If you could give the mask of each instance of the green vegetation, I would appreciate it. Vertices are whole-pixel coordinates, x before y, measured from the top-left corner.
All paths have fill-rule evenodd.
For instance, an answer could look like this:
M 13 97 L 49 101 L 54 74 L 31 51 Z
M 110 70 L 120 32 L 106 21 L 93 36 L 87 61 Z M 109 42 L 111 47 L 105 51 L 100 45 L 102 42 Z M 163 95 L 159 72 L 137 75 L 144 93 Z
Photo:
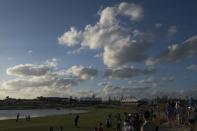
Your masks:
M 32 118 L 31 121 L 26 121 L 23 119 L 19 120 L 19 122 L 17 122 L 14 120 L 6 120 L 0 121 L 0 131 L 49 131 L 49 127 L 52 126 L 56 129 L 53 131 L 59 131 L 59 127 L 62 126 L 63 126 L 65 131 L 89 131 L 93 130 L 96 125 L 100 122 L 101 122 L 104 124 L 105 124 L 106 116 L 110 113 L 112 113 L 113 116 L 117 114 L 115 113 L 121 113 L 122 116 L 124 112 L 133 112 L 135 109 L 131 107 L 122 109 L 123 108 L 103 108 L 99 107 L 101 108 L 90 108 L 88 109 L 88 113 L 80 114 L 79 128 L 74 127 L 73 121 L 75 116 L 76 115 L 69 114 L 71 115 L 66 115 L 52 116 L 36 118 Z M 105 131 L 112 131 L 115 129 L 105 129 Z

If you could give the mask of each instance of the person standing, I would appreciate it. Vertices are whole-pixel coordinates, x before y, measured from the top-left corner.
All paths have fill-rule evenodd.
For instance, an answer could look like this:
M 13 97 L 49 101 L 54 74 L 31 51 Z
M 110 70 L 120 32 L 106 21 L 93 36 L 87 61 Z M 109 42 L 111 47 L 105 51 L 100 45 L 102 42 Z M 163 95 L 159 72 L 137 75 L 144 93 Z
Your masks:
M 78 116 L 77 114 L 74 120 L 75 127 L 78 127 L 79 118 L 79 114 Z
M 51 127 L 50 126 L 49 131 L 53 131 L 53 127 Z
M 166 113 L 168 120 L 169 124 L 169 128 L 176 126 L 175 125 L 176 112 L 175 105 L 173 102 L 169 102 L 167 105 L 166 109 Z
M 190 116 L 189 114 L 189 119 L 190 131 L 196 131 L 197 129 L 197 108 L 193 108 L 191 111 Z
M 141 128 L 141 131 L 155 131 L 156 127 L 154 123 L 153 123 L 151 119 L 150 112 L 149 111 L 145 111 L 143 115 L 144 121 L 144 123 Z
M 107 118 L 106 125 L 107 128 L 111 128 L 112 126 L 112 117 L 110 113 Z
M 63 126 L 60 126 L 60 131 L 63 131 Z
M 98 131 L 104 131 L 103 124 L 101 122 L 99 125 Z
M 20 114 L 18 113 L 17 112 L 16 122 L 20 121 L 19 120 L 19 118 Z
M 121 131 L 121 117 L 119 113 L 117 115 L 116 123 L 116 127 L 117 131 Z

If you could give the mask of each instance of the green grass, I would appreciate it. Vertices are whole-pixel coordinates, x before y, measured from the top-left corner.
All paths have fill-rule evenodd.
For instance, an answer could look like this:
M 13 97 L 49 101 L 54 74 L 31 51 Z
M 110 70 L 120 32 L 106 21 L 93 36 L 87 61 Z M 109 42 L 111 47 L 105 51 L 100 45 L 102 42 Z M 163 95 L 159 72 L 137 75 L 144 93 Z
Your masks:
M 100 122 L 101 122 L 104 124 L 105 124 L 106 116 L 110 113 L 112 113 L 113 116 L 117 114 L 115 113 L 121 113 L 122 116 L 124 112 L 131 112 L 135 109 L 131 108 L 122 109 L 120 108 L 117 109 L 113 108 L 89 108 L 88 111 L 88 113 L 80 114 L 79 127 L 79 128 L 74 127 L 73 122 L 75 115 L 69 114 L 71 115 L 66 115 L 52 116 L 36 118 L 32 118 L 30 122 L 28 122 L 23 119 L 19 120 L 19 122 L 17 122 L 14 120 L 6 120 L 0 121 L 0 131 L 48 131 L 50 126 L 52 126 L 56 129 L 53 131 L 59 131 L 59 127 L 62 126 L 64 127 L 64 131 L 92 131 L 96 125 Z M 105 129 L 105 131 L 114 131 L 114 129 Z

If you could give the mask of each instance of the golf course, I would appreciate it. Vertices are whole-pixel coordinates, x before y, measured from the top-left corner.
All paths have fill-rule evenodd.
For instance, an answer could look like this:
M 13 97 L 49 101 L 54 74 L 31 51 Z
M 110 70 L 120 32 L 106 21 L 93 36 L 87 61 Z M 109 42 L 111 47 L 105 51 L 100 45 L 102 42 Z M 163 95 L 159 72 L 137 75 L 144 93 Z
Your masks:
M 20 119 L 17 123 L 15 119 L 7 120 L 1 120 L 0 123 L 0 131 L 49 131 L 49 127 L 53 127 L 54 131 L 59 131 L 60 126 L 62 126 L 63 127 L 65 131 L 92 131 L 97 124 L 101 122 L 104 124 L 105 124 L 107 115 L 111 113 L 112 115 L 113 116 L 115 116 L 117 113 L 121 113 L 122 119 L 123 117 L 123 113 L 126 112 L 133 112 L 136 110 L 135 109 L 131 107 L 127 108 L 91 108 L 93 107 L 83 109 L 88 111 L 85 113 L 79 114 L 80 117 L 79 122 L 79 127 L 75 127 L 74 124 L 74 119 L 76 115 L 77 114 L 61 115 L 52 116 L 42 117 L 33 118 L 29 121 L 24 120 L 26 119 Z M 112 131 L 115 129 L 105 129 L 105 131 Z M 113 121 L 114 119 L 114 117 L 113 117 Z M 115 123 L 115 121 L 112 122 Z

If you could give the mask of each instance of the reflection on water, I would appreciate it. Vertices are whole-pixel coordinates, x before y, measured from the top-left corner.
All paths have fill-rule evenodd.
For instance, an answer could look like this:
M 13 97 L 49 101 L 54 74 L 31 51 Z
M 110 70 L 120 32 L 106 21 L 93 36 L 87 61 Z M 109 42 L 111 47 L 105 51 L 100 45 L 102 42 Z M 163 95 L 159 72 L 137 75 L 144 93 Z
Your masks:
M 36 117 L 49 116 L 54 115 L 69 114 L 83 113 L 87 111 L 81 110 L 65 109 L 60 110 L 52 109 L 34 109 L 32 110 L 0 110 L 0 120 L 12 119 L 16 119 L 17 112 L 18 113 L 20 113 L 20 118 L 25 118 L 26 115 L 30 115 L 32 117 Z

